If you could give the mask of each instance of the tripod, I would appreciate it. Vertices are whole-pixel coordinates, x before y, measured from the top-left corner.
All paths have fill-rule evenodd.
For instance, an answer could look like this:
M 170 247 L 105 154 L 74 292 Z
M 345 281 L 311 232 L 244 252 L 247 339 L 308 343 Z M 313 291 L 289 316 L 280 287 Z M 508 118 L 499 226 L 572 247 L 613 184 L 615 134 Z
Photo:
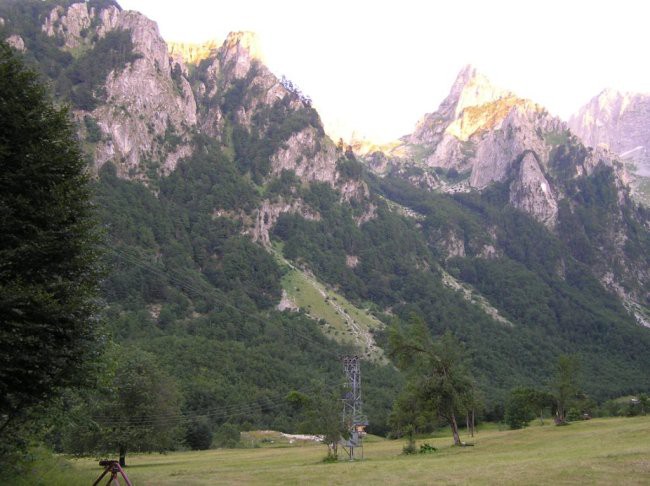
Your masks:
M 105 467 L 103 472 L 93 484 L 93 486 L 97 486 L 104 477 L 110 472 L 111 476 L 107 479 L 109 480 L 104 484 L 107 486 L 110 484 L 119 485 L 118 473 L 121 475 L 125 482 L 126 486 L 133 486 L 128 477 L 117 461 L 113 460 L 103 460 L 99 462 L 99 465 Z

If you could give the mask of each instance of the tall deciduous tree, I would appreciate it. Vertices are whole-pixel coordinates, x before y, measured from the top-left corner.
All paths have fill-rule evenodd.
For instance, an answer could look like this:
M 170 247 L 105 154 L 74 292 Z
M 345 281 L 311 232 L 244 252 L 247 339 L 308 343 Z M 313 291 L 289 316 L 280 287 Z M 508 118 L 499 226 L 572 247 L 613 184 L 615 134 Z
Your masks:
M 99 273 L 97 269 L 97 238 L 90 200 L 90 192 L 84 162 L 67 111 L 54 105 L 38 78 L 8 46 L 0 44 L 0 441 L 32 406 L 43 403 L 62 387 L 75 384 L 84 378 L 84 366 L 94 354 L 96 339 L 95 298 Z
M 411 320 L 411 326 L 406 336 L 395 330 L 391 333 L 390 341 L 391 353 L 399 367 L 407 371 L 411 385 L 410 387 L 422 409 L 434 412 L 451 426 L 455 445 L 462 445 L 459 435 L 457 417 L 467 412 L 468 408 L 473 401 L 472 397 L 473 389 L 471 378 L 464 362 L 464 356 L 461 343 L 449 331 L 435 341 L 431 337 L 422 320 L 415 316 Z
M 117 365 L 105 387 L 81 401 L 71 413 L 77 420 L 65 432 L 66 450 L 79 454 L 98 453 L 119 453 L 120 465 L 125 466 L 127 451 L 145 452 L 170 450 L 178 443 L 181 433 L 180 427 L 182 420 L 180 405 L 180 395 L 175 381 L 160 369 L 152 355 L 142 351 L 117 348 L 120 354 Z
M 563 355 L 558 358 L 556 370 L 551 386 L 555 397 L 557 407 L 555 420 L 558 425 L 566 424 L 567 420 L 567 411 L 573 399 L 574 401 L 579 390 L 578 383 L 579 363 L 576 355 Z
M 309 396 L 294 391 L 288 395 L 287 400 L 298 410 L 303 414 L 304 419 L 299 427 L 302 432 L 321 435 L 324 443 L 328 449 L 326 460 L 338 460 L 338 447 L 341 439 L 347 437 L 348 431 L 342 421 L 341 408 L 341 402 L 338 395 L 334 392 L 322 389 Z
M 543 416 L 544 410 L 548 408 L 552 408 L 556 401 L 554 396 L 547 392 L 532 388 L 520 387 L 512 390 L 506 404 L 505 416 L 505 420 L 511 429 L 517 429 L 525 427 L 534 416 L 538 415 L 541 425 L 544 425 Z

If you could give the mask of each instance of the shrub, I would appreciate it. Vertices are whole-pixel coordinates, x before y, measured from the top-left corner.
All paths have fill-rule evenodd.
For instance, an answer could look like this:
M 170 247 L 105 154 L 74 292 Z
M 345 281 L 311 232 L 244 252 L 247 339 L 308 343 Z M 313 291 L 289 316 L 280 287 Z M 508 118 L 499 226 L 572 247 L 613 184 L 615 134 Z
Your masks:
M 185 437 L 186 444 L 193 450 L 204 450 L 209 449 L 212 443 L 213 434 L 208 420 L 202 417 L 191 422 L 188 426 Z

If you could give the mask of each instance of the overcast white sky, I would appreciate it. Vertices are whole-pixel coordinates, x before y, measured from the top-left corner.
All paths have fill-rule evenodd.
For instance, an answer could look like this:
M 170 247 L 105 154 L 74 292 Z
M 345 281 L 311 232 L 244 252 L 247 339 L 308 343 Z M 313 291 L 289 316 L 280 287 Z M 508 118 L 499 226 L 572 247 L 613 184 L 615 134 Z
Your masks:
M 223 39 L 229 31 L 250 30 L 258 33 L 267 64 L 277 74 L 284 74 L 312 98 L 330 132 L 349 136 L 352 129 L 376 141 L 388 141 L 410 132 L 423 113 L 434 111 L 447 93 L 457 73 L 464 64 L 473 64 L 496 84 L 544 105 L 553 113 L 565 118 L 606 87 L 650 93 L 650 3 L 642 0 L 590 1 L 568 0 L 450 0 L 446 1 L 400 0 L 357 1 L 353 0 L 302 1 L 294 0 L 118 0 L 124 9 L 138 10 L 157 22 L 164 39 L 198 42 L 210 39 Z

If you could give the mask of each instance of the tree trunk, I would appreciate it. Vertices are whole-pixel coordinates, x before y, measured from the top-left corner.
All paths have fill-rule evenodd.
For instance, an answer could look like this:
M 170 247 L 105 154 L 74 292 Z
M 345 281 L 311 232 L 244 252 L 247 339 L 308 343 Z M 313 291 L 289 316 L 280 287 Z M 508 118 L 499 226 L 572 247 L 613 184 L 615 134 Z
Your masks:
M 125 467 L 126 467 L 125 459 L 126 453 L 126 447 L 122 445 L 120 445 L 119 448 L 119 465 L 124 468 Z
M 471 414 L 471 437 L 474 437 L 475 427 L 475 411 L 476 410 L 472 409 Z
M 335 441 L 328 444 L 328 454 L 330 457 L 338 459 L 338 441 Z
M 458 427 L 455 415 L 452 411 L 450 418 L 450 424 L 452 431 L 452 432 L 454 439 L 454 445 L 459 446 L 463 445 L 462 444 L 459 436 Z
M 542 410 L 541 408 L 539 417 L 540 419 L 540 424 L 543 425 L 544 425 L 543 414 L 543 408 Z
M 560 405 L 557 410 L 556 413 L 555 421 L 556 425 L 564 424 L 566 420 L 565 413 L 563 407 Z

